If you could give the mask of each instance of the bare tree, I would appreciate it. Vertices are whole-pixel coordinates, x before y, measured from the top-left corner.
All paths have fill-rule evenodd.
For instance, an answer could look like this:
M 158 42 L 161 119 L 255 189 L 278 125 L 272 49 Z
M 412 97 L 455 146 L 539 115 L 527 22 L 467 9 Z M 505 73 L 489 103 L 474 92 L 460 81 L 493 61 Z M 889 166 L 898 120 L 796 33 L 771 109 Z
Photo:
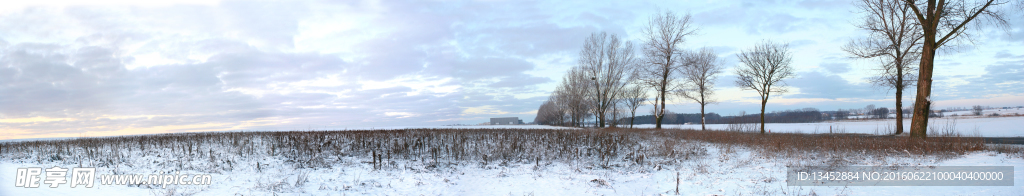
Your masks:
M 903 90 L 913 85 L 916 80 L 916 65 L 920 55 L 920 49 L 923 36 L 919 26 L 915 24 L 916 20 L 911 7 L 899 0 L 860 0 L 857 4 L 858 8 L 866 14 L 858 28 L 868 31 L 868 37 L 863 39 L 850 41 L 843 49 L 854 57 L 864 59 L 876 59 L 880 61 L 879 75 L 871 79 L 876 86 L 895 90 L 896 108 L 902 108 Z M 902 110 L 896 109 L 896 134 L 902 134 L 904 131 Z
M 693 35 L 697 32 L 698 28 L 693 25 L 690 20 L 691 16 L 687 14 L 680 17 L 672 12 L 663 12 L 650 17 L 649 22 L 643 30 L 645 44 L 643 50 L 645 57 L 644 66 L 640 67 L 638 81 L 656 91 L 657 95 L 653 101 L 656 121 L 656 129 L 661 129 L 662 121 L 665 112 L 666 98 L 666 94 L 673 91 L 679 86 L 675 84 L 677 71 L 680 67 L 681 55 L 682 51 L 681 47 L 687 37 Z
M 993 9 L 992 6 L 1007 4 L 1007 1 L 995 0 L 983 0 L 978 2 L 965 0 L 929 0 L 925 1 L 911 0 L 903 0 L 911 8 L 923 33 L 923 39 L 919 69 L 914 112 L 911 125 L 911 137 L 923 139 L 927 137 L 927 127 L 930 108 L 932 102 L 930 98 L 935 54 L 939 48 L 956 40 L 973 42 L 969 30 L 981 27 L 986 22 L 996 25 L 1008 31 L 1008 22 L 1004 19 L 1004 14 Z M 972 22 L 980 16 L 985 19 L 982 23 Z
M 981 116 L 983 112 L 983 107 L 979 105 L 976 105 L 972 107 L 972 113 L 977 116 Z
M 701 106 L 701 120 L 702 130 L 706 130 L 705 123 L 705 106 L 709 104 L 717 103 L 717 100 L 713 98 L 715 81 L 718 74 L 722 72 L 724 63 L 720 60 L 715 52 L 712 49 L 704 47 L 697 52 L 687 52 L 685 59 L 686 66 L 682 69 L 682 77 L 685 82 L 683 90 L 677 91 L 681 97 L 695 101 Z
M 568 70 L 561 84 L 556 91 L 557 93 L 558 102 L 564 105 L 566 113 L 568 113 L 570 126 L 578 127 L 584 125 L 584 119 L 590 115 L 591 106 L 587 98 L 589 95 L 589 88 L 590 80 L 587 78 L 585 73 L 578 67 L 574 67 Z
M 760 116 L 761 126 L 760 130 L 763 135 L 765 132 L 764 126 L 765 120 L 765 106 L 771 93 L 783 93 L 787 91 L 785 82 L 781 80 L 794 76 L 793 68 L 791 67 L 792 55 L 789 51 L 788 44 L 780 44 L 769 41 L 764 41 L 756 45 L 752 49 L 743 51 L 736 56 L 744 64 L 736 69 L 737 78 L 736 85 L 744 90 L 754 90 L 758 92 L 761 98 L 761 112 Z
M 623 100 L 625 107 L 629 108 L 630 116 L 630 128 L 634 128 L 633 127 L 636 111 L 640 106 L 644 105 L 647 100 L 646 87 L 639 85 L 631 85 L 624 89 Z
M 536 116 L 534 122 L 540 125 L 564 125 L 564 121 L 566 113 L 565 107 L 559 101 L 558 96 L 558 92 L 553 92 L 549 97 L 539 108 Z
M 638 60 L 634 55 L 632 42 L 628 41 L 623 42 L 615 34 L 608 36 L 605 32 L 592 34 L 587 38 L 579 56 L 579 64 L 587 77 L 591 80 L 590 89 L 590 98 L 593 105 L 592 109 L 596 119 L 595 125 L 599 127 L 605 127 L 606 121 L 606 116 L 619 99 L 632 73 L 633 69 Z

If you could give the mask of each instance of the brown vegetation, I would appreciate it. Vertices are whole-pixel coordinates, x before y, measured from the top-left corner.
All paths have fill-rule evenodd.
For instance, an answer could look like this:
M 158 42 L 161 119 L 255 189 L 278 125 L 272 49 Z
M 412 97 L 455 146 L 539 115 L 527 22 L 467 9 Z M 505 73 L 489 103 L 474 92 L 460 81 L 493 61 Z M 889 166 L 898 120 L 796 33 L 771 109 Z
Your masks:
M 77 164 L 102 167 L 129 164 L 160 164 L 164 167 L 216 172 L 243 167 L 259 168 L 255 166 L 241 164 L 262 160 L 267 157 L 275 157 L 296 168 L 313 168 L 330 167 L 336 163 L 356 160 L 358 164 L 370 164 L 377 168 L 398 168 L 411 161 L 431 168 L 450 165 L 479 164 L 483 165 L 516 163 L 533 164 L 556 162 L 604 167 L 629 166 L 655 166 L 661 163 L 689 159 L 706 155 L 708 145 L 747 147 L 757 153 L 772 157 L 776 156 L 826 154 L 833 155 L 850 153 L 887 156 L 891 154 L 956 155 L 986 149 L 981 140 L 953 137 L 947 138 L 935 137 L 926 141 L 901 137 L 872 137 L 849 135 L 762 134 L 751 132 L 639 129 L 583 129 L 561 130 L 521 129 L 408 129 L 402 130 L 345 131 L 236 132 L 187 133 L 59 140 L 11 142 L 0 143 L 0 158 L 11 160 L 33 160 L 41 164 L 52 163 Z M 137 157 L 162 157 L 159 162 L 136 162 Z

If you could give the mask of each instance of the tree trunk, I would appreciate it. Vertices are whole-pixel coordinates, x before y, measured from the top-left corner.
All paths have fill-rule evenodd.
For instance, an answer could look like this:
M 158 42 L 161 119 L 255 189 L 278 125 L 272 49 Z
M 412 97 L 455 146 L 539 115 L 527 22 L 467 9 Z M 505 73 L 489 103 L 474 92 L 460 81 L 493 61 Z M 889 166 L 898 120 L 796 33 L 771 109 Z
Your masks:
M 701 99 L 699 103 L 701 106 L 701 119 L 702 131 L 706 131 L 705 122 L 705 109 L 706 101 L 704 98 L 704 94 L 702 90 Z
M 666 98 L 665 96 L 666 92 L 667 82 L 670 70 L 667 66 L 672 66 L 669 64 L 664 68 L 661 83 L 660 93 L 661 105 L 660 111 L 655 112 L 658 113 L 656 121 L 656 129 L 661 129 L 665 108 L 666 102 L 665 104 Z M 672 62 L 671 59 L 671 55 L 666 57 L 666 63 Z
M 765 108 L 767 101 L 768 97 L 768 93 L 766 91 L 765 96 L 762 100 L 762 105 L 761 109 L 760 118 L 761 123 L 760 130 L 761 134 L 765 134 Z
M 931 101 L 930 98 L 932 79 L 932 74 L 935 49 L 935 38 L 934 33 L 928 33 L 926 29 L 925 36 L 925 40 L 922 46 L 922 53 L 919 70 L 919 77 L 917 87 L 916 101 L 915 103 L 911 126 L 911 137 L 923 139 L 926 139 L 927 135 L 927 127 Z
M 598 107 L 596 109 L 597 112 L 595 122 L 596 123 L 595 127 L 599 127 L 603 128 L 605 125 L 605 116 L 604 116 L 606 108 L 607 107 L 604 102 L 602 95 L 600 83 L 595 80 L 594 79 L 598 103 Z
M 657 113 L 659 113 L 656 109 L 654 117 L 655 117 L 656 122 L 656 126 L 655 129 L 661 129 L 662 116 Z
M 904 87 L 903 82 L 903 78 L 902 67 L 898 67 L 897 71 L 896 94 L 896 129 L 895 134 L 898 135 L 903 133 L 903 116 L 902 107 L 902 92 Z
M 702 131 L 706 131 L 705 122 L 705 104 L 703 103 L 701 103 L 701 117 Z
M 661 103 L 660 111 L 655 111 L 656 115 L 656 128 L 654 129 L 661 129 L 664 115 L 665 105 L 665 86 L 664 81 L 662 85 L 662 90 L 660 93 L 660 100 L 661 98 L 660 105 Z

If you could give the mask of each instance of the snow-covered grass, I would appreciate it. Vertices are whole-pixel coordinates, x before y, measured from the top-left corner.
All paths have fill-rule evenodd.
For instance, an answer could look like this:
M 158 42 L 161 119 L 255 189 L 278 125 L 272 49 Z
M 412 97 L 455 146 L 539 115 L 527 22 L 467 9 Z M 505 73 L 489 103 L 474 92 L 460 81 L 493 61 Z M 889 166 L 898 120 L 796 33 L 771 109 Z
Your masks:
M 675 195 L 677 187 L 682 195 L 868 195 L 887 194 L 940 195 L 953 194 L 1018 195 L 1024 190 L 1023 186 L 999 187 L 789 187 L 785 183 L 787 166 L 825 165 L 865 165 L 915 167 L 919 166 L 1024 165 L 1020 148 L 1003 146 L 983 148 L 977 141 L 957 140 L 905 141 L 900 138 L 870 138 L 850 136 L 817 136 L 676 130 L 506 129 L 418 129 L 412 130 L 285 132 L 235 132 L 197 133 L 2 143 L 0 147 L 0 185 L 0 195 L 349 195 L 358 194 L 381 195 Z M 206 173 L 213 175 L 213 184 L 208 186 L 170 186 L 166 188 L 144 186 L 102 185 L 92 188 L 69 188 L 66 184 L 58 188 L 14 188 L 15 169 L 21 167 L 81 166 L 97 166 L 97 174 L 146 174 L 163 172 Z M 1015 172 L 1014 178 L 1024 179 L 1024 172 Z
M 987 109 L 982 111 L 982 116 L 991 116 L 996 113 L 998 116 L 1015 116 L 1024 115 L 1024 108 L 1012 108 L 1010 109 Z M 965 111 L 957 111 L 943 112 L 943 116 L 954 116 L 952 115 L 961 116 L 975 116 L 971 110 Z
M 952 135 L 990 137 L 1019 137 L 1024 136 L 1024 116 L 1002 117 L 976 117 L 972 116 L 950 117 L 941 118 L 930 118 L 929 123 L 929 135 Z M 815 123 L 769 123 L 765 125 L 766 130 L 770 130 L 774 133 L 808 133 L 812 134 L 829 133 L 850 133 L 884 135 L 894 133 L 896 119 L 871 119 L 869 120 L 852 120 L 830 121 Z M 759 128 L 760 124 L 744 124 L 740 125 L 718 124 L 707 124 L 707 129 L 726 130 L 739 126 L 744 129 L 750 130 L 755 128 Z M 700 129 L 702 125 L 698 124 L 683 125 L 674 124 L 670 125 L 663 125 L 663 128 L 682 129 Z M 909 132 L 911 119 L 904 119 L 904 131 Z M 638 128 L 654 128 L 653 124 L 633 125 Z

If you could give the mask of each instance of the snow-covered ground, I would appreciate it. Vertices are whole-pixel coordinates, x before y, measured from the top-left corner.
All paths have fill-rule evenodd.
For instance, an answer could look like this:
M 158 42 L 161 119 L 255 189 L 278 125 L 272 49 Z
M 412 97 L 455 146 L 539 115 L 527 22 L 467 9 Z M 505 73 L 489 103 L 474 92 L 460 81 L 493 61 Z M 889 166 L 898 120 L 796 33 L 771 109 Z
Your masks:
M 819 187 L 786 185 L 786 166 L 827 165 L 838 160 L 847 165 L 897 166 L 910 167 L 933 166 L 1014 166 L 1014 179 L 1023 179 L 1024 158 L 1019 154 L 1009 154 L 990 151 L 978 151 L 959 156 L 930 156 L 899 153 L 885 155 L 849 153 L 838 155 L 820 152 L 792 156 L 774 155 L 745 147 L 699 142 L 684 142 L 692 148 L 706 152 L 689 159 L 666 160 L 654 157 L 647 163 L 639 165 L 621 160 L 606 169 L 584 161 L 577 162 L 545 161 L 527 163 L 465 162 L 436 167 L 421 159 L 399 159 L 388 168 L 374 169 L 367 156 L 340 157 L 327 168 L 298 168 L 281 156 L 240 157 L 232 154 L 243 152 L 224 148 L 214 148 L 210 151 L 218 155 L 217 160 L 230 159 L 233 166 L 205 165 L 203 160 L 174 160 L 167 156 L 133 154 L 125 164 L 97 167 L 97 177 L 102 174 L 150 174 L 164 172 L 213 175 L 212 185 L 169 185 L 166 189 L 155 186 L 100 185 L 98 180 L 93 188 L 69 188 L 68 184 L 49 189 L 45 183 L 38 188 L 14 187 L 17 169 L 25 167 L 78 167 L 78 164 L 57 164 L 43 159 L 41 165 L 36 158 L 0 159 L 0 195 L 279 195 L 674 195 L 677 185 L 681 195 L 1021 195 L 1024 191 L 1024 184 L 1018 182 L 1011 186 L 903 187 L 887 186 Z M 992 137 L 1024 137 L 1024 117 L 985 117 L 961 116 L 931 119 L 932 133 L 952 130 L 959 134 Z M 830 125 L 834 133 L 887 134 L 895 120 L 856 120 L 818 123 L 766 124 L 767 128 L 775 132 L 828 133 Z M 508 128 L 541 129 L 562 129 L 566 128 L 537 125 L 511 125 L 485 126 L 419 126 L 350 128 L 346 130 L 384 130 L 410 128 L 469 129 Z M 232 168 L 213 170 L 179 169 L 181 164 L 199 163 L 203 167 Z M 668 128 L 700 129 L 700 125 L 664 125 Z M 727 129 L 729 125 L 711 124 L 710 129 Z M 645 129 L 654 125 L 639 125 Z
M 982 117 L 965 116 L 959 117 L 933 118 L 929 120 L 930 135 L 948 132 L 958 133 L 964 136 L 1003 137 L 1019 137 L 1024 136 L 1024 117 Z M 765 124 L 766 129 L 776 133 L 829 133 L 831 128 L 833 133 L 889 134 L 893 133 L 896 119 L 875 119 L 873 120 L 854 120 L 832 121 L 816 123 L 769 123 Z M 701 124 L 691 124 L 689 125 L 663 125 L 663 128 L 700 129 Z M 729 124 L 707 124 L 708 129 L 724 130 L 729 128 Z M 904 119 L 904 130 L 909 131 L 911 119 Z M 633 125 L 642 128 L 654 128 L 653 124 Z M 746 126 L 756 126 L 751 123 Z
M 1024 168 L 1024 158 L 993 152 L 976 152 L 953 158 L 914 155 L 910 156 L 901 155 L 885 157 L 834 157 L 830 158 L 813 156 L 784 158 L 780 157 L 768 157 L 746 148 L 711 144 L 695 144 L 707 150 L 706 155 L 686 160 L 668 160 L 657 166 L 642 166 L 628 165 L 606 169 L 583 164 L 554 162 L 498 164 L 475 163 L 431 168 L 412 160 L 397 163 L 401 169 L 374 170 L 369 164 L 353 160 L 340 161 L 332 167 L 323 169 L 294 169 L 274 157 L 266 157 L 258 162 L 266 165 L 259 171 L 254 167 L 238 167 L 231 171 L 213 174 L 212 186 L 171 186 L 167 188 L 131 187 L 123 185 L 97 185 L 93 188 L 69 188 L 66 184 L 56 188 L 14 188 L 15 172 L 18 167 L 50 167 L 54 166 L 7 160 L 0 161 L 0 195 L 250 195 L 674 195 L 677 184 L 681 195 L 965 195 L 1022 195 L 1024 187 L 1019 181 L 1012 186 L 905 187 L 877 186 L 831 187 L 786 186 L 786 165 L 822 165 L 828 160 L 843 159 L 853 165 L 893 165 L 910 167 L 923 166 L 1015 166 L 1013 178 L 1024 179 L 1024 173 L 1016 169 Z M 119 168 L 100 167 L 97 174 L 124 173 L 152 173 L 159 165 L 126 165 Z M 257 164 L 250 161 L 234 163 L 251 166 Z M 67 169 L 76 165 L 60 165 Z M 198 173 L 186 170 L 181 173 Z
M 979 117 L 975 116 L 963 116 L 951 117 L 955 113 L 969 114 L 966 110 L 960 112 L 948 112 L 944 118 L 933 118 L 929 120 L 930 127 L 936 131 L 931 133 L 950 131 L 966 136 L 999 137 L 1024 137 L 1024 116 Z M 786 133 L 829 133 L 831 128 L 832 133 L 892 134 L 895 126 L 895 119 L 870 119 L 866 120 L 854 120 L 832 121 L 813 123 L 767 123 L 765 127 L 773 132 Z M 407 129 L 504 129 L 508 128 L 519 129 L 576 129 L 567 127 L 540 125 L 464 125 L 462 126 L 393 126 L 371 127 L 348 127 L 341 130 L 384 130 Z M 663 128 L 688 129 L 701 129 L 701 124 L 681 125 L 677 124 L 664 124 Z M 76 139 L 63 137 L 61 138 L 37 138 L 2 140 L 0 142 L 34 141 L 43 140 Z M 729 124 L 708 124 L 707 129 L 722 130 L 729 128 Z M 986 112 L 1006 114 L 1015 114 L 1016 109 L 1002 111 L 988 110 Z M 637 128 L 654 128 L 654 124 L 641 124 L 633 126 Z M 909 131 L 911 119 L 904 119 L 904 130 Z M 753 124 L 747 124 L 748 128 L 752 128 Z
M 1024 108 L 1013 108 L 1009 109 L 987 109 L 982 111 L 982 116 L 989 116 L 995 114 L 1002 116 L 1015 116 L 1024 115 Z M 971 110 L 962 110 L 960 111 L 952 111 L 942 112 L 942 116 L 965 116 L 976 117 Z M 867 115 L 860 114 L 862 115 L 851 115 L 847 118 L 854 119 L 869 119 L 874 117 Z M 895 118 L 896 116 L 895 110 L 891 110 L 887 117 L 891 118 Z M 912 116 L 912 112 L 906 115 Z
M 1016 114 L 1024 115 L 1024 108 L 1013 108 L 1009 109 L 987 109 L 982 111 L 982 115 L 985 116 L 996 114 L 1005 116 L 1006 115 L 1018 115 Z M 956 115 L 959 116 L 974 116 L 973 112 L 968 110 L 969 111 L 961 111 L 943 112 L 943 115 L 948 116 Z

